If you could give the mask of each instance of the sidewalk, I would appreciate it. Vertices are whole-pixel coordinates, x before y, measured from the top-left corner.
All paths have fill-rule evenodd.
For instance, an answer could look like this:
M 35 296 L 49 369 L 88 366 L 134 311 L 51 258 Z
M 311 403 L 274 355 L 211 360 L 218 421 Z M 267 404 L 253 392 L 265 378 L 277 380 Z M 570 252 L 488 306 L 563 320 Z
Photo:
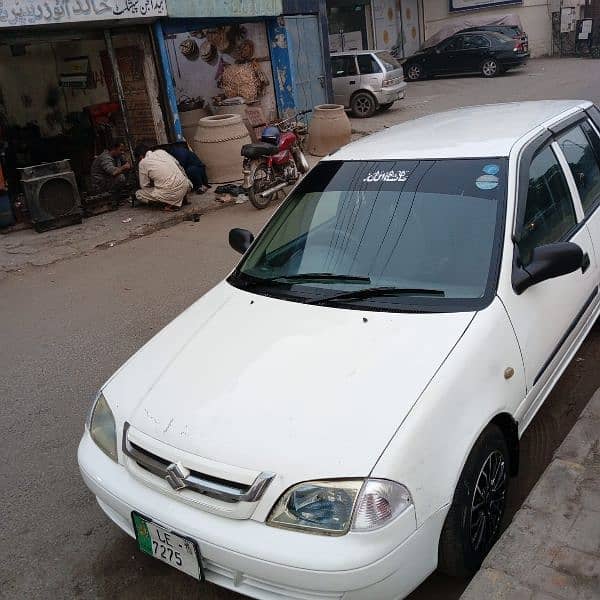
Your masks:
M 553 459 L 508 528 L 494 547 L 460 600 L 596 600 L 600 599 L 600 388 L 594 395 L 573 428 L 555 454 Z

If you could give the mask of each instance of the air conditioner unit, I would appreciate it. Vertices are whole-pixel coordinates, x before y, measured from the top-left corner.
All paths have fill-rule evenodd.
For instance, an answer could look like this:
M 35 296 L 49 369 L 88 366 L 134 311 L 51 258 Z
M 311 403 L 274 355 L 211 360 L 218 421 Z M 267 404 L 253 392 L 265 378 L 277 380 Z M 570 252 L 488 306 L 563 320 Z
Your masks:
M 71 169 L 69 160 L 63 160 L 56 162 L 43 164 L 19 169 L 21 173 L 21 182 L 31 220 L 37 233 L 82 222 L 82 213 L 80 196 L 75 176 Z

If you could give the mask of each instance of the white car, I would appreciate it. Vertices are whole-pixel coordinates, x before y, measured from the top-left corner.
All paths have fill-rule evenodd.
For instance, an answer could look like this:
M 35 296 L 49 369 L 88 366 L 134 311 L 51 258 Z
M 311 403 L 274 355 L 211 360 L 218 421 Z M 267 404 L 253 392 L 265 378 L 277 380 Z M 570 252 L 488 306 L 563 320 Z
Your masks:
M 541 101 L 467 108 L 414 120 L 348 145 L 320 162 L 293 191 L 256 239 L 246 230 L 231 230 L 230 243 L 245 256 L 230 276 L 183 313 L 140 350 L 105 384 L 95 401 L 78 452 L 81 474 L 109 518 L 138 541 L 139 549 L 191 575 L 256 598 L 372 600 L 404 597 L 437 568 L 459 576 L 475 571 L 499 534 L 509 479 L 519 468 L 519 439 L 575 353 L 600 312 L 600 110 L 585 101 Z

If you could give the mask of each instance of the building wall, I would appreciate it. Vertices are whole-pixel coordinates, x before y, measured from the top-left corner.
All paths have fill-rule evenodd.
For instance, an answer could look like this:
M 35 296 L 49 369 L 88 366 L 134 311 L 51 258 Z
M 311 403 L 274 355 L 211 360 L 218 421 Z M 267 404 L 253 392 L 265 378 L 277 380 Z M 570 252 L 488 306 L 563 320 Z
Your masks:
M 509 5 L 492 8 L 476 9 L 459 13 L 450 13 L 448 0 L 423 0 L 425 35 L 426 40 L 448 22 L 469 16 L 499 16 L 509 13 L 519 14 L 523 26 L 529 37 L 530 52 L 533 57 L 552 54 L 552 30 L 551 7 L 546 0 L 524 0 L 523 5 Z

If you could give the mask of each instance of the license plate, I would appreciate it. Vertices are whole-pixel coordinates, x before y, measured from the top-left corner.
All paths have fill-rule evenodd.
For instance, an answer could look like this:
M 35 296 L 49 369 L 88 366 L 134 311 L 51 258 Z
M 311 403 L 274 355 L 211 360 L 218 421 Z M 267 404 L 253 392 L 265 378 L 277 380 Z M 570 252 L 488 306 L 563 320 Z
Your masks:
M 139 548 L 143 552 L 154 557 L 171 566 L 197 579 L 202 579 L 200 554 L 194 541 L 178 535 L 135 512 L 132 515 L 134 527 Z

